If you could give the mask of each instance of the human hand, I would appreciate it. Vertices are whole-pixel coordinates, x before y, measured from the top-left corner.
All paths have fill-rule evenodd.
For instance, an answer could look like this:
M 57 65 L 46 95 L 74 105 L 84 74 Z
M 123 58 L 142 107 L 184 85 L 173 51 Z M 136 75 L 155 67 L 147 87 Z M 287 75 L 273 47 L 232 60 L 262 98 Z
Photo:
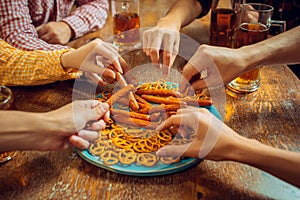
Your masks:
M 190 84 L 194 91 L 199 91 L 207 87 L 212 87 L 225 84 L 229 82 L 239 75 L 245 71 L 248 65 L 247 60 L 243 59 L 246 52 L 244 52 L 240 49 L 233 49 L 224 47 L 220 47 L 205 45 L 201 45 L 189 61 L 183 68 L 179 91 L 183 93 L 188 89 L 188 85 Z
M 179 48 L 180 36 L 179 31 L 172 29 L 155 27 L 144 32 L 143 35 L 143 51 L 147 54 L 145 55 L 150 56 L 152 63 L 157 64 L 156 67 L 157 66 L 161 67 L 160 62 L 160 49 L 164 50 L 163 51 L 162 64 L 163 64 L 162 68 L 164 75 L 168 75 L 170 71 L 170 68 L 173 64 L 176 57 L 178 53 Z
M 94 141 L 98 136 L 98 131 L 105 128 L 105 123 L 109 118 L 109 107 L 107 103 L 102 103 L 96 100 L 88 100 L 84 101 L 75 101 L 72 103 L 62 107 L 56 110 L 46 113 L 44 119 L 54 122 L 54 128 L 53 132 L 43 134 L 42 132 L 36 139 L 39 150 L 59 150 L 67 148 L 71 145 L 73 145 L 81 149 L 87 148 L 89 145 L 89 141 Z
M 75 50 L 64 53 L 61 57 L 61 63 L 64 68 L 72 68 L 81 70 L 86 72 L 86 76 L 94 82 L 100 85 L 105 85 L 107 81 L 111 83 L 115 81 L 116 77 L 114 70 L 122 74 L 130 69 L 125 60 L 118 54 L 118 48 L 111 44 L 103 41 L 98 38 Z M 106 67 L 113 67 L 111 69 Z
M 178 110 L 177 114 L 173 115 L 160 125 L 157 129 L 162 130 L 166 129 L 170 127 L 174 127 L 178 129 L 178 133 L 185 133 L 192 132 L 196 134 L 192 142 L 187 144 L 181 145 L 168 145 L 162 148 L 157 151 L 157 155 L 162 156 L 179 156 L 199 158 L 204 158 L 212 160 L 225 160 L 232 159 L 232 148 L 235 147 L 238 142 L 244 139 L 244 138 L 236 133 L 230 128 L 204 108 L 195 109 L 194 107 L 189 107 L 187 108 Z M 184 137 L 188 137 L 186 134 Z
M 41 25 L 36 28 L 38 36 L 41 39 L 48 43 L 53 44 L 58 44 L 65 45 L 71 39 L 74 34 L 72 30 L 67 23 L 63 22 L 49 22 L 45 24 L 43 24 Z

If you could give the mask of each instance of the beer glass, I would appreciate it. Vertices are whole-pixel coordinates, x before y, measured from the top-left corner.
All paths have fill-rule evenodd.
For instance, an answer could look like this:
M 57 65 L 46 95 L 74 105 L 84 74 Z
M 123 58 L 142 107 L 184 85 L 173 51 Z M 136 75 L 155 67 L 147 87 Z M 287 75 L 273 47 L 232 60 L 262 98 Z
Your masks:
M 236 35 L 234 46 L 234 48 L 237 48 L 259 42 L 268 38 L 269 33 L 269 29 L 272 23 L 271 19 L 273 11 L 273 7 L 269 5 L 257 3 L 248 3 L 242 5 L 240 17 Z M 241 75 L 229 83 L 227 87 L 231 90 L 238 93 L 251 92 L 256 91 L 259 87 L 260 83 L 259 68 L 256 69 Z
M 140 46 L 141 45 L 140 38 L 140 34 L 139 30 L 140 26 L 139 9 L 139 0 L 112 0 L 111 3 L 111 11 L 113 20 L 113 24 L 114 44 L 115 44 L 121 48 L 119 49 L 124 49 L 129 50 Z
M 212 0 L 211 16 L 210 35 L 210 44 L 215 46 L 232 47 L 236 30 L 238 20 L 240 12 L 240 9 L 243 2 L 243 0 Z

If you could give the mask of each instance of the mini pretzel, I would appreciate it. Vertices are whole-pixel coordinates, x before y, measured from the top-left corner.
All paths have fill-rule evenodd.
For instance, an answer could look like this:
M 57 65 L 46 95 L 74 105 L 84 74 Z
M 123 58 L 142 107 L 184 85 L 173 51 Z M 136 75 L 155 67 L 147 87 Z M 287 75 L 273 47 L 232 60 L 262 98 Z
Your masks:
M 101 158 L 105 164 L 109 165 L 113 165 L 117 163 L 118 163 L 119 159 L 118 161 L 118 153 L 117 153 L 113 151 L 106 151 L 100 155 Z
M 137 155 L 136 154 L 132 149 L 123 149 L 123 150 L 119 152 L 119 160 L 122 164 L 129 165 L 135 162 L 136 160 Z
M 89 148 L 90 153 L 96 156 L 100 156 L 104 151 L 106 146 L 104 145 L 99 144 L 101 143 L 93 143 L 95 144 L 91 144 L 91 146 Z
M 143 165 L 149 167 L 153 166 L 157 163 L 157 159 L 156 155 L 149 153 L 140 153 L 139 155 L 138 153 L 137 159 L 137 163 L 141 165 Z
M 114 145 L 115 145 L 120 148 L 125 149 L 130 149 L 133 145 L 131 142 L 123 139 L 118 138 L 114 138 L 112 141 Z
M 179 162 L 181 160 L 180 157 L 176 156 L 167 156 L 163 157 L 160 157 L 160 161 L 165 164 L 170 164 L 175 162 Z
M 172 140 L 172 136 L 169 132 L 165 131 L 160 131 L 157 135 L 157 136 L 160 140 L 168 142 Z

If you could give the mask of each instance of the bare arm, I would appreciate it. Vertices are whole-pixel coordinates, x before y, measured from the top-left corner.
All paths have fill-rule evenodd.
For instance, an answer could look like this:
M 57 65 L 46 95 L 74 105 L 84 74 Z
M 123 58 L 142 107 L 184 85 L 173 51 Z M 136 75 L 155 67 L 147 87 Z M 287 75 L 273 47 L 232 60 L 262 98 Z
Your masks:
M 265 145 L 255 140 L 243 137 L 237 133 L 213 115 L 206 109 L 195 110 L 195 108 L 180 109 L 176 114 L 167 119 L 158 129 L 164 129 L 171 126 L 176 127 L 188 127 L 192 129 L 191 133 L 195 133 L 196 135 L 191 143 L 183 145 L 169 145 L 160 149 L 157 154 L 161 156 L 167 156 L 171 155 L 178 156 L 184 156 L 198 158 L 203 158 L 216 161 L 234 161 L 250 165 L 257 168 L 265 171 L 294 185 L 300 188 L 300 153 L 280 149 Z
M 248 63 L 246 68 L 249 69 L 255 68 L 257 66 L 275 65 L 280 64 L 291 64 L 300 63 L 300 58 L 299 54 L 300 50 L 300 26 L 298 26 L 288 31 L 268 39 L 258 43 L 248 46 L 243 47 L 238 50 L 244 55 L 246 64 Z
M 199 2 L 195 0 L 188 0 L 190 1 L 182 0 L 177 0 L 169 10 L 165 17 L 161 18 L 157 23 L 157 27 L 164 28 L 168 28 L 168 26 L 172 26 L 169 28 L 172 28 L 179 31 L 181 27 L 182 27 L 189 24 L 190 23 L 202 12 L 202 8 Z
M 198 90 L 206 88 L 208 86 L 214 86 L 228 83 L 229 82 L 239 75 L 254 68 L 261 66 L 284 64 L 291 64 L 300 63 L 300 58 L 299 54 L 300 50 L 300 26 L 298 26 L 288 31 L 263 41 L 236 49 L 206 45 L 201 45 L 193 56 L 185 66 L 184 65 L 182 80 L 180 84 L 181 92 L 185 91 L 187 84 L 192 78 L 195 75 L 207 69 L 209 76 L 204 79 L 199 80 L 199 79 L 191 83 L 194 90 Z
M 86 101 L 76 101 L 71 104 L 69 104 L 56 110 L 45 113 L 34 113 L 18 111 L 0 111 L 1 120 L 0 121 L 0 152 L 14 150 L 61 150 L 67 148 L 72 144 L 83 149 L 87 147 L 90 141 L 95 140 L 98 136 L 98 131 L 106 127 L 104 121 L 108 120 L 109 114 L 108 110 L 109 106 L 105 103 L 101 103 L 95 100 L 88 100 Z M 91 125 L 91 130 L 85 130 L 86 122 L 94 121 Z

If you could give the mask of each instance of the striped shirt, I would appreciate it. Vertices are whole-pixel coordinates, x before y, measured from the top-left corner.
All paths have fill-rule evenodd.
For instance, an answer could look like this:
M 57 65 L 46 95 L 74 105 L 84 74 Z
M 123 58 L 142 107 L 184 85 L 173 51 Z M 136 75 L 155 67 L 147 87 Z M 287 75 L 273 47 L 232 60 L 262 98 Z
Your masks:
M 108 14 L 109 5 L 107 0 L 0 0 L 0 37 L 12 45 L 23 50 L 50 50 L 67 48 L 66 46 L 50 44 L 38 38 L 36 27 L 51 21 L 62 21 L 68 24 L 74 32 L 75 36 L 74 38 L 77 38 L 87 33 L 101 28 L 105 24 Z M 76 9 L 73 9 L 75 4 Z
M 69 73 L 65 71 L 60 62 L 60 56 L 65 52 L 70 51 L 73 49 L 68 49 L 49 51 L 36 50 L 34 51 L 25 51 L 17 49 L 6 43 L 4 40 L 0 39 L 0 84 L 9 86 L 26 85 L 38 85 L 45 84 L 53 82 L 60 80 L 64 80 L 76 78 L 78 74 L 76 73 Z

